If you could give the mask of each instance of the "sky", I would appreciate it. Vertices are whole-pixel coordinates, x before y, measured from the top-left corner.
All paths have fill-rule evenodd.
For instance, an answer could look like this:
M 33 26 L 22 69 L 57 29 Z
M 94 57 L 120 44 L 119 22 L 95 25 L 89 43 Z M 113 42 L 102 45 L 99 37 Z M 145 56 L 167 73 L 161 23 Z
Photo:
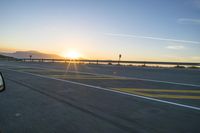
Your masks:
M 122 56 L 122 60 L 135 60 L 158 61 L 173 61 L 196 62 L 200 62 L 200 0 L 115 0 L 0 0 L 0 52 L 12 52 L 18 50 L 36 50 L 41 52 L 57 54 L 63 56 L 72 51 L 76 51 L 82 58 L 93 59 L 108 59 L 117 60 L 120 53 Z

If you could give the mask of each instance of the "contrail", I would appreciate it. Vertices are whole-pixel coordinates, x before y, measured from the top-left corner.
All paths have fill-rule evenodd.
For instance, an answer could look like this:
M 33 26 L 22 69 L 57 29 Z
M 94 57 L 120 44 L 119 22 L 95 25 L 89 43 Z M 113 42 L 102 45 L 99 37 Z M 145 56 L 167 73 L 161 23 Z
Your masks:
M 105 33 L 105 35 L 113 36 L 124 37 L 140 38 L 145 39 L 158 40 L 163 41 L 176 42 L 187 43 L 196 44 L 200 44 L 200 42 L 196 41 L 184 40 L 171 39 L 167 38 L 162 38 L 147 36 L 141 36 L 135 35 L 125 34 L 121 34 L 109 33 Z

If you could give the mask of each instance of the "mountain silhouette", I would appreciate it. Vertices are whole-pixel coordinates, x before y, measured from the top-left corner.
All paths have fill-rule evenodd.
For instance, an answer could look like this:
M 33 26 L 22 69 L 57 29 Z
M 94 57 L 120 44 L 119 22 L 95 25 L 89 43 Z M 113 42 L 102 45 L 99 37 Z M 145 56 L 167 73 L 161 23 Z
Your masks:
M 30 58 L 30 55 L 32 55 L 32 58 L 36 58 L 51 59 L 57 59 L 64 58 L 55 54 L 48 54 L 36 51 L 17 51 L 13 53 L 0 53 L 2 55 L 8 56 L 16 58 Z

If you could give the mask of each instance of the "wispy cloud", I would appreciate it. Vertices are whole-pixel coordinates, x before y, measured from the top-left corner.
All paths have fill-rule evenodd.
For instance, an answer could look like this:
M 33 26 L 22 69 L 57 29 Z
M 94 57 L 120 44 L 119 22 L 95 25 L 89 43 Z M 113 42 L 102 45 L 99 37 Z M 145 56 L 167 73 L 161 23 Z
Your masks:
M 186 18 L 179 18 L 178 21 L 178 23 L 183 24 L 193 24 L 200 25 L 200 19 Z
M 176 50 L 180 50 L 185 49 L 185 47 L 181 45 L 172 45 L 165 47 L 168 49 Z
M 106 33 L 104 34 L 109 36 L 124 37 L 128 37 L 135 38 L 148 39 L 161 41 L 174 42 L 185 43 L 196 44 L 200 44 L 200 42 L 196 41 L 186 40 L 173 39 L 167 38 L 162 38 L 147 36 L 140 36 L 136 35 L 124 34 L 120 34 L 110 33 Z

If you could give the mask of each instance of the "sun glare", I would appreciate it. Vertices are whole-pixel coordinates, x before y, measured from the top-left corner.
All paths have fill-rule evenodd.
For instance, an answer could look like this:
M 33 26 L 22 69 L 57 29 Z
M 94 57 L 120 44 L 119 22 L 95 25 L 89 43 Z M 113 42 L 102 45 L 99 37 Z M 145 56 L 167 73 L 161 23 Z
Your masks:
M 77 52 L 75 51 L 71 51 L 66 54 L 66 58 L 74 59 L 78 59 L 80 56 L 81 55 Z

